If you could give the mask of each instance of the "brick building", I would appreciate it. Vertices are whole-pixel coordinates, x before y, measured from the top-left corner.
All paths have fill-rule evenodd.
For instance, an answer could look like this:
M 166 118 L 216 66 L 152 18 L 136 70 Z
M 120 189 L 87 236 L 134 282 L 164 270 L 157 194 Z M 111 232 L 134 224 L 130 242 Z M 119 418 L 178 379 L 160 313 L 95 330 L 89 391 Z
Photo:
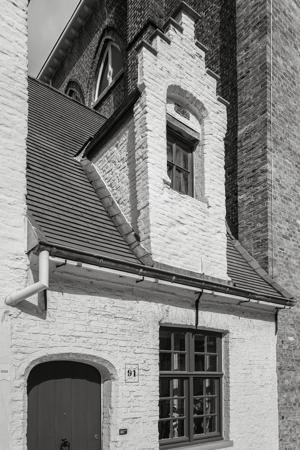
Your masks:
M 4 0 L 0 38 L 2 119 L 0 129 L 2 160 L 0 202 L 4 214 L 0 233 L 3 267 L 1 272 L 0 371 L 0 449 L 114 449 L 131 450 L 178 449 L 295 450 L 300 447 L 299 422 L 299 308 L 296 304 L 300 279 L 299 238 L 300 156 L 296 145 L 299 134 L 297 115 L 299 55 L 297 28 L 300 18 L 299 7 L 294 0 L 206 1 L 146 0 L 82 0 L 36 79 L 27 78 L 27 1 Z

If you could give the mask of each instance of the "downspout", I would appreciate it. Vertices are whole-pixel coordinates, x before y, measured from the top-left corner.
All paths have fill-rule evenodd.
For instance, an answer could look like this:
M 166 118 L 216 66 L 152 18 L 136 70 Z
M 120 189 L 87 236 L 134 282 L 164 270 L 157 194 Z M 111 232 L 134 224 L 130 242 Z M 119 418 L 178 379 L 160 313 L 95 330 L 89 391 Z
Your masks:
M 19 291 L 13 293 L 7 296 L 5 300 L 5 303 L 10 306 L 17 306 L 21 302 L 27 298 L 33 295 L 48 289 L 49 285 L 49 250 L 44 250 L 39 253 L 39 281 Z

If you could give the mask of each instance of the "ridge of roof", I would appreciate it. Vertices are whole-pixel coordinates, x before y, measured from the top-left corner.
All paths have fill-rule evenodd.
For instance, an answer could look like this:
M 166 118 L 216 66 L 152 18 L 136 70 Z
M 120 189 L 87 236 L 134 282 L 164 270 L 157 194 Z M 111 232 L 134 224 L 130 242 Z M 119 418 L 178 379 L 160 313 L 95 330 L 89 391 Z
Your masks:
M 285 289 L 276 282 L 260 265 L 256 259 L 252 256 L 250 254 L 242 245 L 233 235 L 228 224 L 226 224 L 227 233 L 231 242 L 240 255 L 257 274 L 261 278 L 283 297 L 292 300 L 294 297 Z

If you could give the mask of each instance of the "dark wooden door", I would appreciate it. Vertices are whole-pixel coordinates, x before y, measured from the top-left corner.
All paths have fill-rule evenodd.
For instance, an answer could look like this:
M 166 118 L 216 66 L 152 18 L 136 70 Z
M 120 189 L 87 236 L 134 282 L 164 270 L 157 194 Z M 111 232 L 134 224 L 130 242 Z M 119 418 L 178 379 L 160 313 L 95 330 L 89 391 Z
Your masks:
M 101 381 L 99 372 L 92 366 L 75 362 L 58 361 L 44 363 L 33 368 L 28 379 L 28 421 L 27 436 L 28 450 L 67 450 L 69 446 L 61 447 L 63 438 L 70 443 L 70 450 L 100 450 L 100 393 Z

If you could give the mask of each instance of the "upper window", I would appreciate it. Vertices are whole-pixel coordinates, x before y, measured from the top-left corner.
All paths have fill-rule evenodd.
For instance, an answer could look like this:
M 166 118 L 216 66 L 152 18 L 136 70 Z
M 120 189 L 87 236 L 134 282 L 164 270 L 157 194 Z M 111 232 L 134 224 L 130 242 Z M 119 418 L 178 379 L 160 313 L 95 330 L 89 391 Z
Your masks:
M 217 440 L 222 438 L 221 408 L 222 400 L 221 394 L 222 390 L 222 343 L 220 334 L 206 331 L 186 330 L 181 329 L 161 328 L 160 333 L 160 374 L 159 397 L 159 437 L 161 445 L 180 443 L 195 443 L 199 441 Z
M 112 84 L 118 74 L 122 71 L 123 65 L 122 56 L 120 48 L 112 40 L 108 40 L 103 50 L 97 79 L 96 86 L 95 99 L 97 100 L 100 95 Z
M 78 83 L 74 81 L 70 81 L 67 86 L 66 90 L 65 91 L 66 95 L 81 103 L 84 103 L 84 99 L 82 91 Z
M 179 122 L 172 119 L 172 124 L 168 122 L 167 133 L 167 169 L 168 175 L 171 181 L 171 187 L 175 190 L 183 194 L 193 196 L 193 155 L 196 145 L 195 136 L 188 135 L 185 131 L 186 128 L 183 124 L 181 129 L 177 126 L 174 127 L 174 122 Z
M 75 100 L 80 103 L 84 103 L 84 99 L 81 87 L 79 85 L 76 81 L 71 80 L 68 84 L 65 91 L 66 95 L 67 95 Z

